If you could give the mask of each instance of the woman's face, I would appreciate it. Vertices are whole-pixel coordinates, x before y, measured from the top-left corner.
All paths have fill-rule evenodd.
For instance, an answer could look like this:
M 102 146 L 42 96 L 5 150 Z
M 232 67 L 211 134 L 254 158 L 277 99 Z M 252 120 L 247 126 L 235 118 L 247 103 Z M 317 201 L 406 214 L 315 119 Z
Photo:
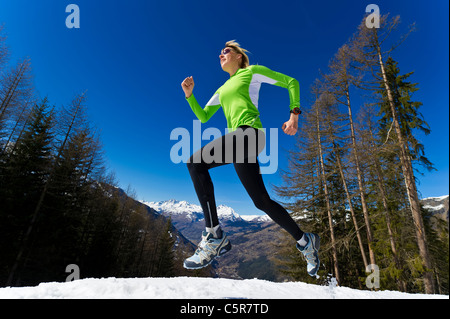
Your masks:
M 241 57 L 241 55 L 235 52 L 232 48 L 228 47 L 224 48 L 219 56 L 222 69 L 225 71 L 229 70 L 230 68 L 234 68 L 235 66 L 239 66 L 239 57 Z

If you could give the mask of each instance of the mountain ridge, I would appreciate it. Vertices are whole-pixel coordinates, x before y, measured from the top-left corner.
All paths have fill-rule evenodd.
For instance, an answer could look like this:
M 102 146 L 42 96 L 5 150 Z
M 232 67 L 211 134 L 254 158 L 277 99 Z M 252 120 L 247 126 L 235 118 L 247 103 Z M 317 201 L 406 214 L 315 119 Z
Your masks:
M 428 210 L 431 214 L 431 215 L 449 223 L 449 195 L 443 195 L 445 196 L 433 197 L 428 197 L 421 200 L 424 209 Z
M 271 259 L 272 255 L 276 254 L 276 249 L 274 245 L 281 230 L 267 215 L 240 215 L 231 207 L 224 205 L 217 206 L 219 220 L 222 228 L 228 234 L 233 246 L 232 251 L 220 258 L 220 262 L 214 262 L 213 267 L 218 277 L 236 279 L 247 279 L 256 278 L 277 281 L 282 281 L 286 279 L 277 271 L 276 266 Z M 201 207 L 183 200 L 170 199 L 157 202 L 148 202 L 142 201 L 140 202 L 165 217 L 170 217 L 174 226 L 189 240 L 195 245 L 201 240 L 201 234 L 204 229 L 204 219 Z M 435 197 L 430 197 L 420 200 L 424 208 L 428 210 L 431 214 L 448 222 L 449 210 L 449 195 Z
M 203 220 L 203 212 L 201 206 L 194 204 L 188 202 L 183 200 L 170 199 L 156 202 L 152 202 L 140 201 L 144 204 L 158 212 L 166 215 L 170 215 L 187 214 L 188 218 Z M 249 222 L 253 221 L 262 222 L 269 222 L 270 218 L 266 215 L 241 215 L 236 212 L 232 207 L 225 205 L 218 205 L 217 210 L 219 220 L 230 220 L 237 221 L 244 220 Z

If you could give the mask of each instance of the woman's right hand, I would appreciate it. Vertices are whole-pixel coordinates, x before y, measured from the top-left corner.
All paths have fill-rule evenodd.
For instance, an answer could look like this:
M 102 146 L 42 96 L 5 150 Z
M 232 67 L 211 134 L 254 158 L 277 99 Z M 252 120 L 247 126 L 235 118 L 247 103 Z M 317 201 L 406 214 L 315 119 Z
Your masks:
M 193 90 L 194 86 L 194 81 L 192 76 L 188 77 L 181 83 L 181 85 L 183 90 L 185 94 L 185 97 L 188 98 L 192 95 Z

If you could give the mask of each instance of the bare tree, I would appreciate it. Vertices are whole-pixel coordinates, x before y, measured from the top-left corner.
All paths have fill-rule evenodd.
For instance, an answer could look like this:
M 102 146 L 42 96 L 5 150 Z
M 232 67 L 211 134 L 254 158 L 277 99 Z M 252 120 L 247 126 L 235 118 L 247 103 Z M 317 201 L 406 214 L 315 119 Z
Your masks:
M 322 143 L 321 130 L 321 126 L 320 122 L 321 116 L 320 111 L 323 103 L 328 103 L 323 99 L 326 99 L 326 94 L 321 94 L 313 106 L 316 116 L 317 149 L 318 149 L 320 173 L 324 190 L 324 196 L 326 205 L 326 209 L 328 218 L 329 227 L 331 242 L 331 249 L 332 253 L 334 270 L 336 279 L 339 284 L 341 282 L 336 244 L 336 238 L 334 230 L 333 220 L 333 216 L 330 202 L 329 193 L 324 162 L 323 147 Z
M 32 82 L 31 65 L 29 59 L 25 59 L 9 71 L 3 74 L 0 79 L 0 131 L 4 130 L 7 125 L 17 122 L 17 118 L 21 118 L 21 116 L 24 106 L 26 106 L 32 98 L 34 92 Z
M 376 258 L 372 247 L 373 243 L 373 236 L 371 227 L 365 188 L 364 183 L 364 179 L 360 164 L 359 153 L 356 141 L 356 135 L 351 102 L 350 97 L 350 84 L 359 87 L 361 78 L 361 76 L 351 74 L 352 55 L 350 52 L 350 46 L 344 45 L 339 50 L 329 65 L 331 73 L 325 76 L 326 79 L 333 88 L 329 91 L 333 93 L 337 101 L 344 105 L 347 109 L 348 115 L 348 121 L 350 128 L 353 158 L 355 166 L 358 183 L 358 187 L 365 224 L 368 243 L 370 262 L 372 264 L 376 264 Z M 368 264 L 365 262 L 366 268 Z M 359 235 L 359 229 L 357 233 Z
M 9 57 L 9 51 L 7 46 L 6 45 L 6 37 L 4 34 L 4 26 L 2 25 L 0 25 L 0 74 L 3 67 L 6 63 Z

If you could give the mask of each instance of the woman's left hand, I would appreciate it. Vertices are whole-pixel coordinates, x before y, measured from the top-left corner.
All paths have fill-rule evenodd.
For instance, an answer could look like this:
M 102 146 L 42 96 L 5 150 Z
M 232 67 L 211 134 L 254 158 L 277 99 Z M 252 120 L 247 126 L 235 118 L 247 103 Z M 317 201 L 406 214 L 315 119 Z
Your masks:
M 298 115 L 297 117 L 296 115 L 297 119 L 291 116 L 291 118 L 286 122 L 282 125 L 282 129 L 284 132 L 285 133 L 289 135 L 295 135 L 298 129 Z

